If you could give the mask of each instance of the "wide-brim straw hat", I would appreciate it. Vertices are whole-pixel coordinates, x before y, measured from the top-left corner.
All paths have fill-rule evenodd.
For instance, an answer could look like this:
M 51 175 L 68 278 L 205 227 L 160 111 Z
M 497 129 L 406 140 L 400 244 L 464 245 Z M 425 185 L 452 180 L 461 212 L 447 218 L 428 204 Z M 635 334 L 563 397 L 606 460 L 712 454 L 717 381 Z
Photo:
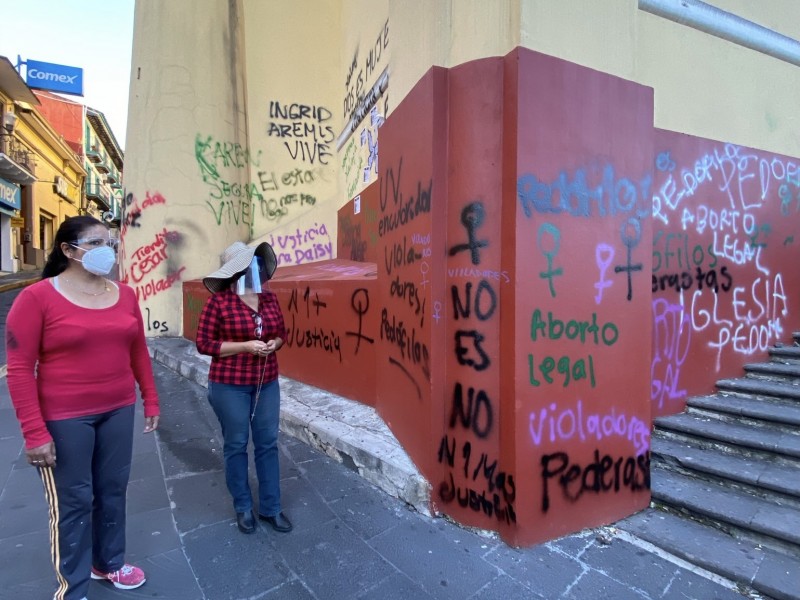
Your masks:
M 273 249 L 269 243 L 263 242 L 254 247 L 248 245 L 238 240 L 226 248 L 221 257 L 222 264 L 221 268 L 205 277 L 202 282 L 210 292 L 216 293 L 225 289 L 230 285 L 232 279 L 244 273 L 248 268 L 254 256 L 258 256 L 262 258 L 266 267 L 269 279 L 271 278 L 277 266 L 277 260 Z

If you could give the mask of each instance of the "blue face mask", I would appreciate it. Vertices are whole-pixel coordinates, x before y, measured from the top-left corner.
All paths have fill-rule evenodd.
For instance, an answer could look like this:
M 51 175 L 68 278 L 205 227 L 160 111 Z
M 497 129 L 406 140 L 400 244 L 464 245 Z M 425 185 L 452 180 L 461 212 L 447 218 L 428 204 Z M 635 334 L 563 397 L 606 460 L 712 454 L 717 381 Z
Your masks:
M 116 262 L 116 252 L 110 247 L 105 245 L 84 252 L 83 259 L 72 258 L 75 260 L 82 263 L 85 270 L 95 275 L 102 276 L 108 275 Z M 76 248 L 83 249 L 71 243 Z
M 250 293 L 261 294 L 267 282 L 269 279 L 264 262 L 260 257 L 254 256 L 248 268 L 237 280 L 233 285 L 235 292 L 239 295 L 244 295 Z

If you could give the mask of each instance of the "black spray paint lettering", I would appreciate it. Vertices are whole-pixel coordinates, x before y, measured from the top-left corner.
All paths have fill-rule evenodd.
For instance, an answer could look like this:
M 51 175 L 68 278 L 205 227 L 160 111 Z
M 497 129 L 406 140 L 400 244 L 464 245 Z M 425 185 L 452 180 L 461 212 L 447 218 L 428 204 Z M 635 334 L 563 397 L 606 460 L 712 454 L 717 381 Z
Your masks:
M 351 296 L 351 306 L 358 317 L 358 328 L 356 332 L 346 331 L 345 336 L 353 336 L 357 340 L 354 354 L 358 354 L 361 341 L 363 340 L 374 345 L 374 339 L 363 334 L 363 317 L 368 312 L 370 303 L 368 290 L 365 288 L 356 288 Z
M 393 242 L 391 249 L 384 247 L 384 262 L 387 274 L 391 275 L 394 269 L 412 265 L 423 258 L 421 253 L 415 249 L 413 245 L 409 246 L 407 238 L 404 235 L 402 243 Z
M 449 426 L 452 430 L 460 420 L 461 427 L 473 431 L 478 438 L 485 439 L 492 430 L 493 422 L 493 412 L 491 400 L 485 390 L 475 390 L 472 386 L 467 389 L 467 403 L 464 402 L 464 392 L 462 384 L 457 382 L 454 389 L 452 408 L 449 422 Z
M 318 292 L 314 292 L 313 299 L 312 298 L 310 286 L 306 286 L 303 295 L 303 299 L 305 303 L 305 310 L 307 318 L 311 316 L 311 308 L 314 308 L 316 316 L 320 316 L 320 308 L 327 308 L 327 303 L 320 300 Z M 298 298 L 299 296 L 297 289 L 293 289 L 290 295 L 288 306 L 289 310 L 296 313 L 299 312 Z
M 432 192 L 432 179 L 428 182 L 427 187 L 423 187 L 421 180 L 417 182 L 416 198 L 413 194 L 406 201 L 400 189 L 402 166 L 402 157 L 399 163 L 396 178 L 393 168 L 389 168 L 384 177 L 381 177 L 380 200 L 380 209 L 383 214 L 378 223 L 378 236 L 382 237 L 401 226 L 405 226 L 419 216 L 430 212 Z M 389 208 L 390 193 L 392 202 Z M 387 213 L 387 206 L 391 212 Z
M 716 270 L 712 269 L 705 271 L 700 267 L 697 267 L 694 275 L 690 272 L 686 271 L 679 273 L 675 273 L 660 275 L 652 275 L 652 292 L 665 291 L 668 289 L 673 289 L 678 292 L 692 288 L 696 283 L 698 291 L 704 290 L 704 285 L 715 293 L 718 293 L 720 289 L 725 292 L 729 291 L 732 286 L 732 277 L 728 271 L 727 266 L 722 266 L 719 272 L 719 276 L 725 280 L 725 283 L 719 284 Z
M 476 330 L 457 330 L 454 335 L 456 357 L 460 365 L 472 367 L 476 371 L 483 371 L 491 365 L 491 361 L 488 355 L 483 348 L 484 336 Z M 473 359 L 470 350 L 470 346 L 473 348 L 477 356 Z
M 478 284 L 473 303 L 472 290 L 472 282 L 465 283 L 465 300 L 462 302 L 457 285 L 451 286 L 451 293 L 453 305 L 453 312 L 455 316 L 455 320 L 464 319 L 469 319 L 473 311 L 479 321 L 486 321 L 491 318 L 494 313 L 497 306 L 497 296 L 490 283 L 483 278 Z
M 468 242 L 464 244 L 458 244 L 450 248 L 449 252 L 449 256 L 454 256 L 458 253 L 464 251 L 470 251 L 472 265 L 480 265 L 480 257 L 479 250 L 488 246 L 488 240 L 477 240 L 477 231 L 483 223 L 485 219 L 485 210 L 482 203 L 476 201 L 467 205 L 462 209 L 461 216 L 461 222 L 464 226 L 467 232 Z
M 543 455 L 541 461 L 542 497 L 541 510 L 546 513 L 550 507 L 550 484 L 553 478 L 560 488 L 564 498 L 570 502 L 576 502 L 585 493 L 593 493 L 597 495 L 612 491 L 617 493 L 624 489 L 636 492 L 650 489 L 650 451 L 640 455 L 615 458 L 609 455 L 601 456 L 597 448 L 594 452 L 594 460 L 587 465 L 572 463 L 567 452 L 559 452 Z
M 342 362 L 341 340 L 339 335 L 333 330 L 325 330 L 324 328 L 315 326 L 312 328 L 300 329 L 297 325 L 294 312 L 291 316 L 291 326 L 287 328 L 287 336 L 286 343 L 288 347 L 292 347 L 314 349 L 318 349 L 331 354 L 337 355 L 340 363 Z
M 464 478 L 475 482 L 480 478 L 488 491 L 478 491 L 470 487 L 456 486 L 452 472 L 449 476 L 449 481 L 440 482 L 438 489 L 439 499 L 448 504 L 457 499 L 462 508 L 470 507 L 473 511 L 482 511 L 489 516 L 495 515 L 499 521 L 517 522 L 513 505 L 516 497 L 516 489 L 513 475 L 498 469 L 498 460 L 491 461 L 487 453 L 481 453 L 477 459 L 477 465 L 473 467 L 471 463 L 473 454 L 471 442 L 467 441 L 461 445 Z M 441 439 L 438 455 L 439 464 L 444 463 L 451 468 L 455 468 L 457 440 L 446 435 Z
M 621 226 L 621 238 L 627 249 L 627 266 L 614 266 L 615 273 L 625 272 L 627 276 L 628 289 L 627 300 L 632 300 L 632 280 L 631 275 L 633 271 L 642 271 L 643 266 L 642 263 L 632 264 L 631 259 L 632 251 L 638 244 L 641 238 L 641 227 L 639 218 L 631 217 Z M 634 229 L 632 237 L 628 232 L 631 227 Z
M 430 381 L 430 357 L 427 345 L 417 339 L 416 327 L 412 327 L 409 331 L 403 320 L 399 320 L 393 315 L 389 318 L 388 310 L 384 308 L 381 314 L 380 336 L 400 349 L 402 359 L 420 367 L 427 381 Z

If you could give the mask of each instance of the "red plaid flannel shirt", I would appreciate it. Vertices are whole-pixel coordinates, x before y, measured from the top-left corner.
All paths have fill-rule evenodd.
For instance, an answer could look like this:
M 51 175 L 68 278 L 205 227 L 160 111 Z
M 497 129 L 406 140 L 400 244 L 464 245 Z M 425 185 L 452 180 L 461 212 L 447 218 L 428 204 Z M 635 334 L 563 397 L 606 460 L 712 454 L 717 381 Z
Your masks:
M 225 290 L 211 295 L 199 317 L 196 345 L 199 353 L 212 356 L 208 379 L 218 383 L 245 385 L 258 385 L 264 372 L 263 383 L 270 382 L 278 377 L 278 365 L 276 353 L 269 354 L 266 358 L 266 370 L 264 371 L 264 357 L 260 357 L 247 353 L 239 353 L 221 358 L 219 354 L 222 342 L 241 342 L 256 339 L 256 329 L 255 314 L 232 290 Z M 267 341 L 274 338 L 280 338 L 285 341 L 286 335 L 284 321 L 277 297 L 272 291 L 266 291 L 259 294 L 259 311 L 262 321 L 262 331 L 260 339 Z

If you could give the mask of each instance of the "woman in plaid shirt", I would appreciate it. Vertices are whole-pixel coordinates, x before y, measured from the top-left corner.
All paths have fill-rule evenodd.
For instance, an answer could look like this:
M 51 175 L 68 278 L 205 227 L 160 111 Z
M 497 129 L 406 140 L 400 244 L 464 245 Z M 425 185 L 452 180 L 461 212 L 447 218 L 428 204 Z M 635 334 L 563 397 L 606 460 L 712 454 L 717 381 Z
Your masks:
M 200 315 L 196 343 L 199 353 L 212 356 L 208 377 L 209 401 L 220 423 L 224 441 L 223 451 L 227 487 L 233 499 L 238 528 L 244 533 L 253 533 L 256 529 L 252 497 L 248 479 L 248 442 L 252 431 L 256 471 L 259 484 L 258 503 L 258 516 L 280 532 L 290 532 L 293 526 L 281 510 L 278 444 L 280 397 L 276 351 L 283 347 L 285 336 L 284 320 L 276 295 L 265 287 L 278 264 L 272 247 L 265 242 L 254 248 L 238 241 L 227 248 L 222 256 L 222 267 L 202 280 L 212 294 Z

